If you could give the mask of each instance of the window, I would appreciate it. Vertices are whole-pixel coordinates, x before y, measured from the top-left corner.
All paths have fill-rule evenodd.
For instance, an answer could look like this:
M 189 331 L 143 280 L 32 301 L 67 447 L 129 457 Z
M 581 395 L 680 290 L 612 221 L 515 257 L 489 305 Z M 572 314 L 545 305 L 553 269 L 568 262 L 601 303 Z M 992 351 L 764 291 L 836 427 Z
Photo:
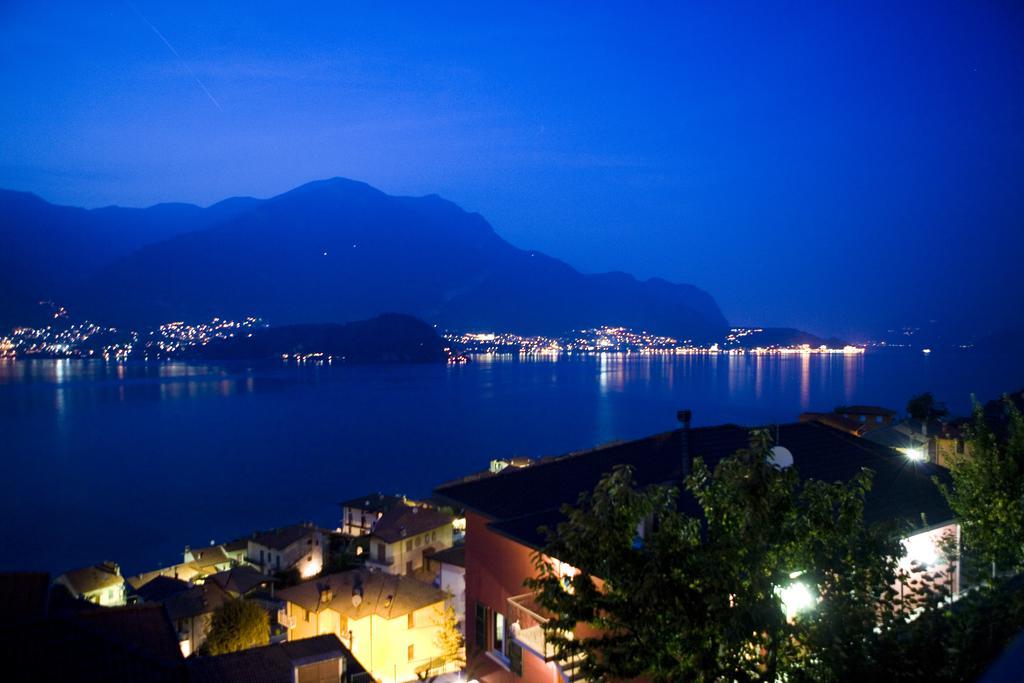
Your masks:
M 482 604 L 478 602 L 475 607 L 474 638 L 474 643 L 479 649 L 487 649 L 487 633 L 488 609 Z
M 411 539 L 407 541 L 406 542 L 406 551 L 412 551 L 412 541 Z
M 413 629 L 415 620 L 414 617 L 414 612 L 410 612 L 408 615 L 407 622 L 407 628 L 409 629 Z
M 308 609 L 304 609 L 304 621 L 308 623 L 310 620 L 310 612 Z
M 264 563 L 264 550 L 261 549 L 259 555 L 259 562 L 262 566 Z
M 435 541 L 436 539 L 436 530 L 431 532 L 431 541 Z
M 414 645 L 409 643 L 407 650 L 407 658 L 409 662 L 413 661 L 415 657 L 414 650 Z
M 494 613 L 493 650 L 503 653 L 505 652 L 505 616 L 501 613 Z
M 378 560 L 381 564 L 386 562 L 386 546 L 382 543 L 377 543 L 377 552 Z
M 415 540 L 415 545 L 418 549 L 422 544 L 422 538 L 421 536 L 417 536 Z
M 276 567 L 279 571 L 281 567 L 281 557 L 279 553 L 276 557 Z

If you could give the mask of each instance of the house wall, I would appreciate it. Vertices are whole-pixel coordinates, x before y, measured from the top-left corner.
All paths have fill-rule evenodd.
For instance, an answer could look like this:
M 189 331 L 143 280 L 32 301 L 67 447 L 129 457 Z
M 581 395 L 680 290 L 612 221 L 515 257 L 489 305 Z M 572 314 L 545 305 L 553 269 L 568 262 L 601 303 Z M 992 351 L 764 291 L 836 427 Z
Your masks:
M 342 507 L 341 529 L 344 534 L 355 537 L 366 535 L 370 533 L 377 521 L 382 515 L 382 513 L 363 510 L 358 508 Z
M 293 603 L 287 605 L 288 614 L 295 620 L 295 627 L 289 630 L 288 639 L 295 640 L 328 633 L 333 633 L 346 643 L 355 657 L 377 680 L 386 683 L 416 680 L 416 668 L 441 655 L 436 642 L 443 620 L 443 601 L 414 611 L 411 629 L 408 613 L 389 620 L 376 615 L 371 615 L 358 620 L 348 620 L 332 610 L 326 609 L 318 613 L 311 612 L 307 621 L 302 607 Z M 413 659 L 409 659 L 409 645 L 413 646 Z
M 479 662 L 490 647 L 490 642 L 476 643 L 476 606 L 478 602 L 494 613 L 500 613 L 508 616 L 508 598 L 529 592 L 524 586 L 524 581 L 535 574 L 532 561 L 533 550 L 497 534 L 487 529 L 487 519 L 469 511 L 466 516 L 467 527 L 465 549 L 465 630 L 468 655 L 470 662 Z M 536 681 L 550 681 L 554 669 L 524 651 L 523 664 L 523 680 Z M 532 660 L 537 660 L 542 666 L 534 668 Z
M 388 620 L 376 615 L 349 624 L 353 633 L 352 651 L 361 664 L 371 672 L 374 678 L 385 683 L 417 680 L 416 669 L 441 655 L 436 643 L 443 617 L 443 601 L 414 612 L 412 629 L 407 615 Z M 409 645 L 414 649 L 411 662 L 409 656 Z
M 454 541 L 453 528 L 450 523 L 424 533 L 404 539 L 398 542 L 388 544 L 371 535 L 370 552 L 366 562 L 374 565 L 391 574 L 406 575 L 410 566 L 413 571 L 422 568 L 424 564 L 424 551 L 436 552 L 452 547 Z M 385 546 L 385 563 L 379 563 L 379 548 L 381 544 Z
M 301 576 L 307 578 L 319 574 L 323 566 L 323 554 L 324 538 L 320 532 L 311 530 L 310 534 L 281 550 L 272 549 L 250 540 L 248 546 L 246 555 L 247 561 L 261 570 L 264 574 L 269 575 L 294 567 L 299 570 Z

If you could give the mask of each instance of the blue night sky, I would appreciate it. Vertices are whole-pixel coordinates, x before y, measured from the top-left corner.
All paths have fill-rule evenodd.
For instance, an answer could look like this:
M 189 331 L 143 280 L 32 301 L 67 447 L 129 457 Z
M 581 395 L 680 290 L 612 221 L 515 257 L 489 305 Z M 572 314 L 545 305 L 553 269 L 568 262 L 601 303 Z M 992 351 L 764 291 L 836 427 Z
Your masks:
M 352 2 L 302 3 L 4 2 L 0 12 L 0 187 L 35 192 L 49 201 L 91 207 L 179 201 L 207 204 L 232 195 L 270 196 L 313 179 L 335 176 L 358 178 L 394 195 L 438 193 L 483 216 L 513 245 L 545 251 L 585 271 L 618 270 L 694 283 L 712 292 L 732 322 L 798 326 L 822 333 L 856 333 L 894 322 L 935 318 L 994 326 L 1024 316 L 1024 288 L 1019 271 L 1024 237 L 1024 4 L 969 0 L 958 3 L 704 3 L 551 5 Z

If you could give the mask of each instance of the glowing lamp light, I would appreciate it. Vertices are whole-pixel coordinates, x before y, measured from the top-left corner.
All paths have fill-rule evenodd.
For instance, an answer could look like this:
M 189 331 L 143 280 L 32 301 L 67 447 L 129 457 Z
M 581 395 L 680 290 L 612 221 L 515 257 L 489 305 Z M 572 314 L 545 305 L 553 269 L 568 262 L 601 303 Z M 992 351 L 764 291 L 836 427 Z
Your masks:
M 787 619 L 791 619 L 796 615 L 813 609 L 817 601 L 817 596 L 813 590 L 806 583 L 799 581 L 795 581 L 780 589 L 779 593 Z
M 905 448 L 904 449 L 900 449 L 908 459 L 914 462 L 923 462 L 926 460 L 926 456 L 922 448 Z

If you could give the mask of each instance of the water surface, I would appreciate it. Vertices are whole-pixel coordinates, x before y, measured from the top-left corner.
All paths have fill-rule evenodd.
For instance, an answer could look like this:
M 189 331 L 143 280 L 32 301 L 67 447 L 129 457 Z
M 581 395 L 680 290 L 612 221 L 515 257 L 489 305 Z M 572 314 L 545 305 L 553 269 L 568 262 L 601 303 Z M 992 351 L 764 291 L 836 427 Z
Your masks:
M 68 360 L 0 361 L 0 452 L 5 468 L 0 490 L 2 569 L 35 568 L 56 571 L 105 559 L 117 560 L 129 574 L 178 561 L 183 545 L 222 540 L 256 529 L 310 519 L 326 526 L 337 526 L 338 501 L 373 490 L 425 496 L 439 482 L 486 467 L 490 458 L 560 453 L 673 428 L 676 409 L 692 408 L 696 425 L 726 422 L 753 424 L 795 420 L 802 410 L 828 410 L 843 403 L 869 403 L 901 408 L 910 395 L 930 389 L 959 413 L 968 410 L 971 392 L 986 398 L 1024 386 L 1024 362 L 1019 354 L 871 352 L 852 356 L 616 356 L 481 361 L 464 366 L 319 366 L 173 363 L 110 363 Z

